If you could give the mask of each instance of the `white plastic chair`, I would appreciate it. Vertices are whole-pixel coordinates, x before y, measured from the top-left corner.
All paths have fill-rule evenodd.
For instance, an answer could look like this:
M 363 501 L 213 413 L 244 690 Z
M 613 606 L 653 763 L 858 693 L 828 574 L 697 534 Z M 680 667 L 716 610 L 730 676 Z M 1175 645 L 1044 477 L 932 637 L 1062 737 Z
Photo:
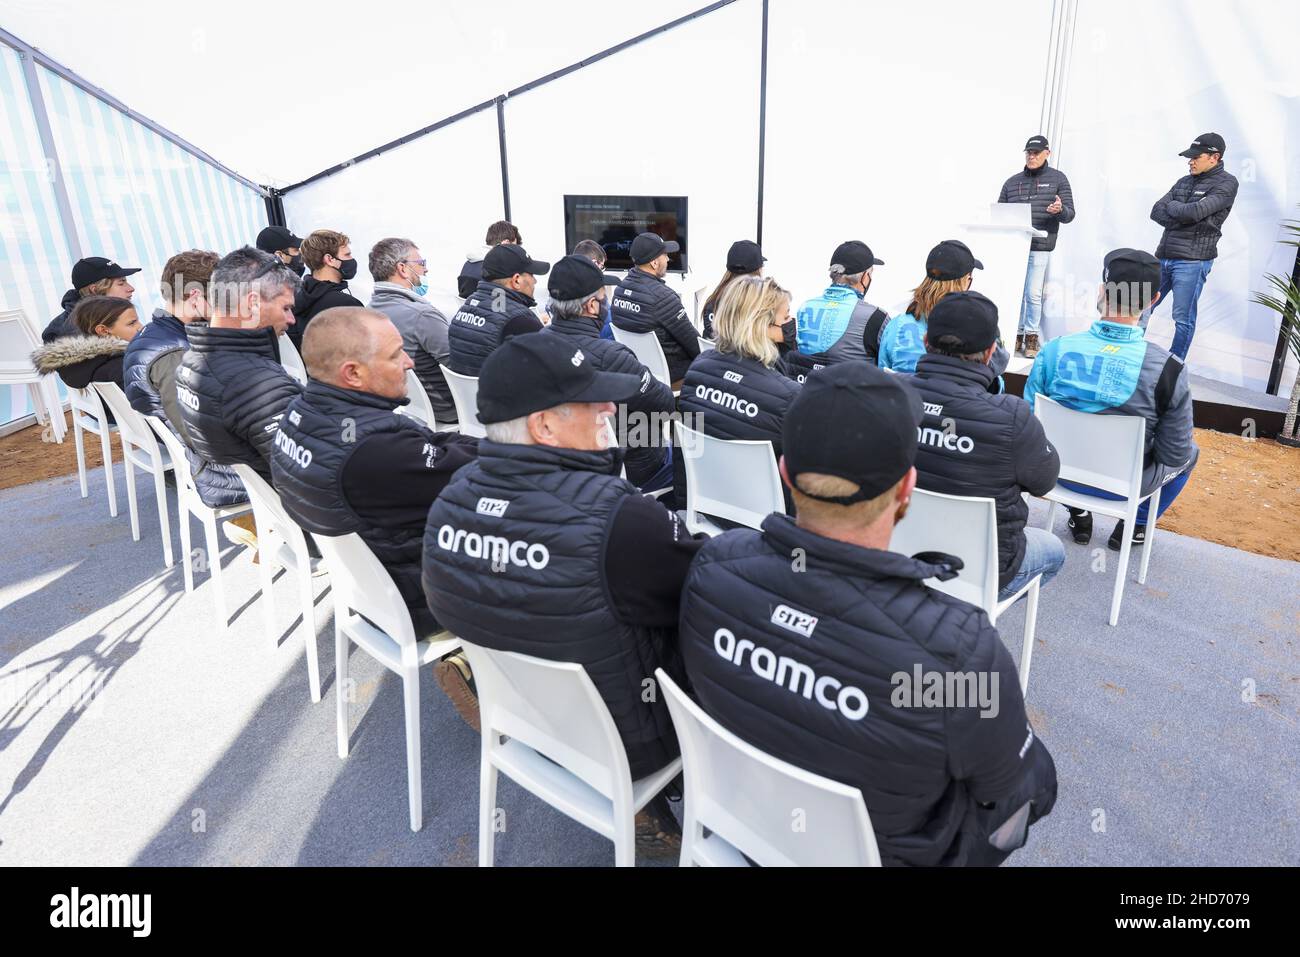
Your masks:
M 111 433 L 117 432 L 117 425 L 108 423 L 104 406 L 97 392 L 90 388 L 79 389 L 69 388 L 68 393 L 72 419 L 81 495 L 83 499 L 88 497 L 87 473 L 83 432 L 87 431 L 99 436 L 111 517 L 118 515 L 112 453 Z
M 458 650 L 461 642 L 444 630 L 428 638 L 416 638 L 409 611 L 391 577 L 358 534 L 339 536 L 313 535 L 329 568 L 334 608 L 337 736 L 339 758 L 348 757 L 349 739 L 346 700 L 349 694 L 348 665 L 349 639 L 402 679 L 403 688 L 410 825 L 413 832 L 422 829 L 422 800 L 419 668 Z
M 703 531 L 711 535 L 719 534 L 724 530 L 703 516 L 709 515 L 759 529 L 764 519 L 773 512 L 786 514 L 780 474 L 770 441 L 718 439 L 684 426 L 680 420 L 674 420 L 675 438 L 683 459 L 687 484 L 686 525 L 691 534 Z
M 437 431 L 434 413 L 428 394 L 413 369 L 408 369 L 406 373 L 407 391 L 409 401 L 407 405 L 398 407 L 397 411 L 423 423 L 431 430 Z
M 152 475 L 159 517 L 165 564 L 169 569 L 174 563 L 166 490 L 165 475 L 167 470 L 181 471 L 187 469 L 186 463 L 176 464 L 159 444 L 155 434 L 142 415 L 131 407 L 120 387 L 114 382 L 93 382 L 93 386 L 112 412 L 117 424 L 123 453 L 128 503 L 131 520 L 133 540 L 140 541 L 139 521 L 134 469 L 138 468 Z
M 882 866 L 875 836 L 861 790 L 812 773 L 775 758 L 739 738 L 706 714 L 662 669 L 655 670 L 656 678 L 671 715 L 681 749 L 684 769 L 684 817 L 680 866 L 749 866 L 745 857 L 762 866 L 871 867 Z M 791 825 L 793 809 L 802 810 L 807 830 L 795 831 Z
M 1110 611 L 1109 625 L 1117 624 L 1128 567 L 1133 530 L 1139 505 L 1149 497 L 1148 516 L 1138 580 L 1144 585 L 1155 536 L 1161 489 L 1157 488 L 1144 497 L 1141 493 L 1145 448 L 1145 421 L 1142 417 L 1087 413 L 1070 409 L 1041 394 L 1036 396 L 1034 412 L 1060 457 L 1061 465 L 1058 483 L 1046 496 L 1048 507 L 1045 528 L 1052 531 L 1056 503 L 1125 520 L 1125 529 Z M 1124 497 L 1123 501 L 1108 500 L 1060 486 L 1059 480 L 1066 480 L 1098 488 Z
M 290 338 L 285 334 L 280 334 L 278 338 L 278 345 L 281 363 L 286 372 L 302 385 L 306 386 L 308 377 L 305 365 L 297 349 Z
M 701 337 L 697 337 L 701 354 L 716 349 L 716 341 Z
M 895 526 L 889 550 L 906 555 L 935 550 L 962 558 L 963 566 L 955 578 L 945 581 L 926 579 L 927 586 L 983 609 L 992 624 L 996 625 L 998 617 L 1022 597 L 1027 597 L 1024 635 L 1018 669 L 1022 694 L 1026 693 L 1036 630 L 1041 575 L 1036 576 L 1009 598 L 999 601 L 999 570 L 996 503 L 992 498 L 956 496 L 915 488 L 905 519 Z
M 569 817 L 614 842 L 616 866 L 635 866 L 635 815 L 681 772 L 682 761 L 677 757 L 659 771 L 633 782 L 626 752 L 608 708 L 582 664 L 558 662 L 463 643 L 478 690 L 482 738 L 479 841 L 479 866 L 493 866 L 498 771 Z
M 26 386 L 33 410 L 39 423 L 48 426 L 55 441 L 61 443 L 65 437 L 67 428 L 58 394 L 56 381 L 52 375 L 44 376 L 36 369 L 30 357 L 32 352 L 42 345 L 40 331 L 22 309 L 0 310 L 0 387 L 14 385 Z
M 278 493 L 252 467 L 236 463 L 233 467 L 245 487 L 253 510 L 257 534 L 260 578 L 267 637 L 274 648 L 276 643 L 275 614 L 273 587 L 274 568 L 281 567 L 297 574 L 299 598 L 301 602 L 310 697 L 314 704 L 321 700 L 317 633 L 314 609 L 314 597 L 311 558 L 307 547 L 306 534 L 283 508 Z
M 672 386 L 669 368 L 660 341 L 655 333 L 636 333 L 622 329 L 612 322 L 611 328 L 614 339 L 628 347 L 642 364 L 651 371 L 655 378 L 667 385 Z
M 252 507 L 248 502 L 214 508 L 203 504 L 190 468 L 184 445 L 165 422 L 152 414 L 143 417 L 163 443 L 174 467 L 177 489 L 178 511 L 185 592 L 193 592 L 193 564 L 190 543 L 189 516 L 194 516 L 203 528 L 210 576 L 215 592 L 223 633 L 228 631 L 229 617 L 221 568 L 217 521 L 249 511 Z
M 481 438 L 485 436 L 485 430 L 478 417 L 477 402 L 478 378 L 464 375 L 454 372 L 442 364 L 440 368 L 448 384 L 457 413 L 460 433 L 464 435 Z

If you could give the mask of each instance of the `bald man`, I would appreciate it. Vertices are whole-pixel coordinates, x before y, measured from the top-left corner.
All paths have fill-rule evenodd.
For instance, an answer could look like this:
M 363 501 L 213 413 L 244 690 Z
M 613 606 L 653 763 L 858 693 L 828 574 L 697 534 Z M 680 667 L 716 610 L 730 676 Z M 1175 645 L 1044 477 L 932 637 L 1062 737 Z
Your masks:
M 304 335 L 302 354 L 310 379 L 302 395 L 290 403 L 280 423 L 271 457 L 272 480 L 288 513 L 308 532 L 334 536 L 357 532 L 389 572 L 411 612 L 418 637 L 438 628 L 427 608 L 421 584 L 422 537 L 429 507 L 458 468 L 477 458 L 477 440 L 452 433 L 435 433 L 412 417 L 394 413 L 408 402 L 405 372 L 414 365 L 405 352 L 401 335 L 385 314 L 363 307 L 334 307 L 317 314 Z

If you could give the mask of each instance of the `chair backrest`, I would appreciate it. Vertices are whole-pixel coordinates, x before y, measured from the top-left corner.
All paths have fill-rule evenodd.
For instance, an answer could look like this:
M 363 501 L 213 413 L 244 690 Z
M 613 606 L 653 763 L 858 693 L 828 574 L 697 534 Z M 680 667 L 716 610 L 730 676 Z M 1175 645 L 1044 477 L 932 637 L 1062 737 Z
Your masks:
M 405 406 L 399 406 L 397 411 L 416 419 L 422 422 L 432 430 L 436 430 L 434 411 L 427 393 L 413 369 L 408 369 L 406 373 L 407 391 L 410 402 Z
M 630 786 L 630 771 L 625 749 L 607 707 L 582 664 L 546 660 L 522 654 L 493 650 L 461 641 L 474 675 L 484 733 L 490 728 L 524 744 L 563 766 L 607 798 L 615 798 L 616 777 Z
M 41 381 L 41 376 L 31 360 L 31 352 L 42 345 L 40 336 L 21 309 L 0 311 L 0 383 L 11 384 L 22 384 Z
M 431 290 L 423 297 L 448 319 L 454 316 L 460 309 L 464 301 L 457 293 L 440 290 Z
M 1062 405 L 1039 393 L 1035 398 L 1035 413 L 1060 457 L 1061 467 L 1059 478 L 1099 488 L 1128 498 L 1140 492 L 1145 450 L 1145 420 L 1141 417 L 1079 412 Z
M 249 497 L 260 536 L 278 536 L 286 541 L 297 554 L 306 554 L 306 540 L 304 532 L 284 509 L 277 491 L 252 468 L 245 464 L 239 463 L 232 466 L 240 479 Z
M 963 567 L 956 577 L 947 581 L 928 579 L 926 585 L 991 612 L 997 603 L 998 567 L 996 504 L 993 498 L 964 497 L 932 492 L 915 488 L 905 517 L 894 529 L 890 544 L 890 551 L 907 555 L 930 551 L 944 552 L 962 558 Z
M 200 501 L 196 485 L 186 452 L 186 447 L 166 422 L 154 415 L 144 415 L 143 418 L 164 445 L 173 464 L 177 481 L 187 496 L 191 496 Z
M 701 353 L 714 350 L 716 349 L 716 341 L 701 337 L 697 337 L 699 346 Z
M 806 771 L 759 750 L 721 726 L 684 693 L 662 669 L 656 669 L 656 677 L 673 721 L 682 753 L 686 803 L 698 823 L 762 866 L 880 866 L 880 856 L 862 791 Z
M 660 381 L 671 386 L 671 379 L 668 365 L 660 341 L 655 333 L 636 333 L 621 329 L 616 324 L 611 323 L 611 329 L 615 340 L 627 346 L 641 363 Z
M 112 412 L 117 424 L 120 436 L 123 442 L 157 454 L 165 467 L 169 460 L 169 455 L 162 452 L 152 428 L 147 423 L 144 416 L 134 410 L 120 387 L 114 382 L 93 382 L 92 386 Z M 180 470 L 186 467 L 180 463 L 175 463 Z
M 774 512 L 785 514 L 785 505 L 780 476 L 772 445 L 769 441 L 735 440 L 718 439 L 684 426 L 680 420 L 674 420 L 676 439 L 684 463 L 687 483 L 687 522 L 694 523 L 698 514 L 713 516 L 740 523 L 757 529 L 768 515 Z
M 96 432 L 103 428 L 113 428 L 107 424 L 107 417 L 103 403 L 98 393 L 90 387 L 84 388 L 69 388 L 67 392 L 70 407 L 74 416 L 80 420 L 83 428 L 88 428 Z M 87 417 L 94 421 L 88 423 Z
M 477 403 L 478 378 L 453 372 L 444 364 L 440 368 L 448 384 L 458 416 L 461 434 L 480 438 L 485 435 L 485 431 L 478 418 Z
M 390 575 L 359 535 L 352 533 L 341 536 L 313 535 L 329 570 L 337 614 L 342 614 L 345 608 L 363 616 L 403 647 L 415 645 L 416 638 L 409 610 Z
M 290 338 L 283 333 L 278 338 L 278 345 L 281 363 L 287 373 L 305 387 L 308 378 L 305 365 L 297 349 Z

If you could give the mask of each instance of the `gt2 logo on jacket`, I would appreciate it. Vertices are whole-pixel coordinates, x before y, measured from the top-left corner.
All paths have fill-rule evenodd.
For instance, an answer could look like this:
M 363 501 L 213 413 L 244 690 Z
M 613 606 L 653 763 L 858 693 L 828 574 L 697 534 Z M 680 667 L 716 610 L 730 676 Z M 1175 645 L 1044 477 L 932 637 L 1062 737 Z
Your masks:
M 857 721 L 866 716 L 869 706 L 865 692 L 854 686 L 844 684 L 831 675 L 817 676 L 811 667 L 783 655 L 779 656 L 769 649 L 755 646 L 749 639 L 737 639 L 729 629 L 720 628 L 715 632 L 714 645 L 718 655 L 738 667 L 743 667 L 745 652 L 751 651 L 749 665 L 754 674 L 808 700 L 816 699 L 821 706 L 831 711 L 838 711 L 850 720 Z
M 439 547 L 455 554 L 463 551 L 467 557 L 489 560 L 497 566 L 512 565 L 540 570 L 546 568 L 549 562 L 549 552 L 545 545 L 520 541 L 511 541 L 504 537 L 470 532 L 444 524 L 438 529 L 437 542 Z
M 476 508 L 477 514 L 486 515 L 494 517 L 500 517 L 504 515 L 510 502 L 507 500 L 483 497 L 478 500 Z
M 743 374 L 731 370 L 725 370 L 723 376 L 729 381 L 738 383 L 743 380 Z
M 924 428 L 918 427 L 917 431 L 919 444 L 946 450 L 968 454 L 973 451 L 974 445 L 973 440 L 968 436 L 958 436 L 954 433 L 928 427 Z
M 731 410 L 739 412 L 750 418 L 756 417 L 759 409 L 755 403 L 741 400 L 733 394 L 714 388 L 707 387 L 701 384 L 696 386 L 695 393 L 696 397 Z
M 774 610 L 770 619 L 772 623 L 806 637 L 811 637 L 818 620 L 818 618 L 793 609 L 786 605 L 780 603 Z
M 280 451 L 301 469 L 305 469 L 309 467 L 313 458 L 313 454 L 311 450 L 302 446 L 282 431 L 276 431 L 275 446 Z

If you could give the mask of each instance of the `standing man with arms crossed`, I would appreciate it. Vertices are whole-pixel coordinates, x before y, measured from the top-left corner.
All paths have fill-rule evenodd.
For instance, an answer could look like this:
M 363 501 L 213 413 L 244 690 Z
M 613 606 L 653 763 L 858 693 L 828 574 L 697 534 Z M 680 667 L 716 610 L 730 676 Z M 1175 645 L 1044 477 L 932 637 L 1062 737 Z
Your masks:
M 1032 227 L 1048 232 L 1048 236 L 1032 238 L 1015 352 L 1033 359 L 1039 351 L 1043 293 L 1048 264 L 1056 243 L 1059 224 L 1073 221 L 1075 212 L 1070 184 L 1064 173 L 1047 165 L 1051 152 L 1046 137 L 1036 134 L 1025 143 L 1025 168 L 1005 181 L 998 198 L 998 203 L 1030 203 L 1032 212 Z
M 1216 133 L 1202 133 L 1180 156 L 1188 158 L 1189 175 L 1182 177 L 1152 208 L 1150 218 L 1165 229 L 1155 254 L 1160 261 L 1161 271 L 1158 303 L 1172 295 L 1175 333 L 1169 352 L 1184 361 L 1195 333 L 1198 300 L 1217 255 L 1217 245 L 1225 221 L 1232 209 L 1238 189 L 1238 180 L 1224 169 L 1223 158 L 1226 147 L 1223 137 Z M 1153 306 L 1141 316 L 1141 325 L 1145 331 Z

